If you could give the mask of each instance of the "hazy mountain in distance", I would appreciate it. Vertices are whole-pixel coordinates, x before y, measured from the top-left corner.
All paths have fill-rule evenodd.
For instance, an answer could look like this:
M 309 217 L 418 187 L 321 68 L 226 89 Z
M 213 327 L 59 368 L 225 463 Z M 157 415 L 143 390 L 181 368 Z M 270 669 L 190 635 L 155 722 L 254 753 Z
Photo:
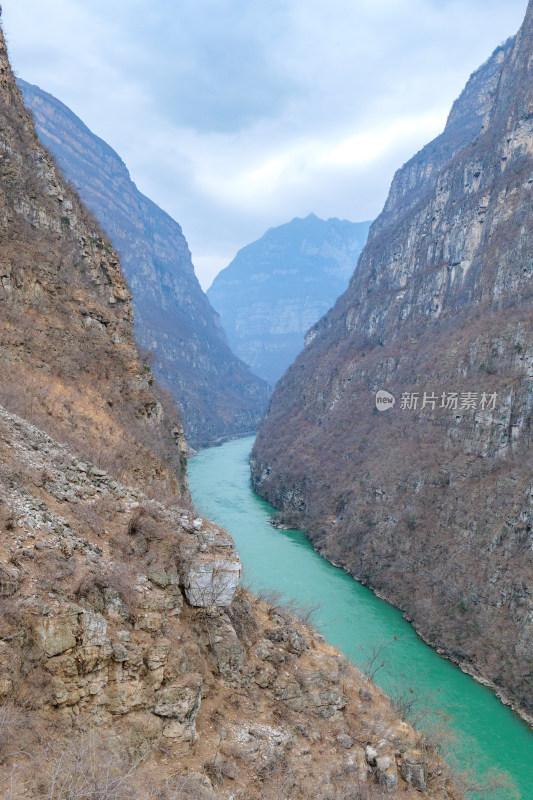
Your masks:
M 270 229 L 258 240 L 241 249 L 231 263 L 217 275 L 207 294 L 218 313 L 232 349 L 255 373 L 274 385 L 304 346 L 304 334 L 330 307 L 347 286 L 367 237 L 370 222 L 355 223 L 333 218 L 325 221 L 310 213 L 305 219 L 297 218 L 286 224 Z

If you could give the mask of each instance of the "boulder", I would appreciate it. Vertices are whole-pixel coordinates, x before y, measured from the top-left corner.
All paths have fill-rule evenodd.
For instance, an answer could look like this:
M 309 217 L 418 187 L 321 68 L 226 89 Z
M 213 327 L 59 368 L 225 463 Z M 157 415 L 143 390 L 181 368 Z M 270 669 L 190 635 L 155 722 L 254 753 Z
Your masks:
M 222 617 L 211 618 L 208 624 L 210 640 L 212 647 L 217 659 L 217 663 L 220 674 L 225 681 L 232 682 L 240 681 L 240 671 L 245 659 L 245 651 L 236 633 L 227 616 L 223 615 Z
M 402 753 L 406 750 L 415 748 L 417 739 L 417 735 L 411 726 L 405 722 L 399 721 L 384 732 L 384 737 L 394 749 Z
M 232 558 L 223 558 L 208 554 L 198 554 L 195 559 L 187 563 L 182 569 L 182 583 L 187 601 L 193 606 L 209 608 L 214 607 L 226 607 L 231 604 L 240 579 L 241 565 L 237 555 Z
M 178 583 L 178 576 L 176 570 L 159 568 L 149 571 L 147 576 L 150 581 L 161 588 L 165 588 L 170 585 Z
M 403 754 L 401 773 L 403 779 L 415 788 L 421 791 L 425 791 L 426 785 L 427 773 L 424 755 L 422 751 L 418 749 L 406 750 Z
M 389 747 L 379 747 L 375 759 L 376 775 L 379 783 L 390 789 L 398 787 L 398 773 L 396 763 L 395 753 L 393 749 Z
M 107 620 L 100 614 L 86 611 L 81 614 L 82 641 L 84 646 L 100 646 L 108 642 L 107 633 Z
M 149 648 L 145 656 L 145 662 L 150 670 L 156 670 L 163 666 L 166 662 L 170 650 L 171 644 L 168 639 L 161 638 L 155 642 L 155 644 Z
M 167 686 L 156 692 L 153 713 L 161 717 L 170 718 L 194 730 L 196 716 L 200 707 L 203 681 L 199 674 L 192 673 L 185 676 L 178 682 L 171 686 Z
M 316 709 L 316 713 L 321 717 L 326 719 L 335 717 L 346 705 L 346 700 L 341 690 L 324 688 L 323 690 L 317 689 L 313 689 L 310 693 L 310 698 Z
M 385 786 L 389 789 L 393 789 L 397 788 L 398 784 L 398 774 L 396 764 L 392 764 L 386 769 L 382 771 L 378 770 L 377 772 L 378 782 Z

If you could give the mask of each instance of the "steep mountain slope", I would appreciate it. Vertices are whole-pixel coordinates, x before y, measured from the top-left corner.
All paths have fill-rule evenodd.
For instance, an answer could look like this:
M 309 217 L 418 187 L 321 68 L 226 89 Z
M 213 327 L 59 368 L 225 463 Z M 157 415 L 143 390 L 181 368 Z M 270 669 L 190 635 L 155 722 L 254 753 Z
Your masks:
M 522 30 L 475 73 L 453 108 L 445 132 L 396 173 L 384 211 L 371 228 L 369 240 L 347 291 L 309 333 L 306 348 L 278 385 L 252 455 L 252 474 L 257 490 L 307 530 L 320 551 L 402 607 L 425 637 L 474 673 L 492 681 L 523 710 L 533 711 L 533 655 L 531 423 L 533 416 L 533 220 L 530 209 L 533 184 L 533 7 L 530 1 Z M 376 409 L 375 393 L 383 388 L 395 395 L 397 404 Z
M 0 30 L 0 350 L 3 374 L 0 414 L 0 788 L 2 798 L 98 798 L 102 800 L 215 800 L 229 797 L 294 798 L 347 793 L 356 782 L 368 797 L 418 798 L 420 787 L 434 800 L 457 799 L 442 762 L 410 726 L 401 722 L 385 697 L 308 627 L 296 623 L 285 610 L 260 603 L 239 587 L 240 565 L 231 536 L 193 514 L 185 481 L 185 442 L 172 402 L 158 402 L 150 372 L 141 365 L 133 345 L 131 301 L 116 254 L 76 195 L 64 182 L 37 136 L 9 67 L 3 36 Z
M 157 491 L 168 491 L 172 495 L 186 494 L 186 450 L 181 424 L 171 402 L 164 413 L 161 397 L 154 394 L 152 373 L 142 365 L 133 343 L 133 318 L 129 290 L 121 271 L 118 256 L 88 211 L 58 173 L 48 152 L 40 145 L 11 72 L 3 45 L 0 52 L 0 357 L 2 369 L 0 401 L 67 441 L 73 448 L 103 467 L 112 467 L 128 479 L 149 480 Z
M 179 225 L 155 204 L 139 192 L 122 160 L 108 145 L 96 136 L 62 103 L 37 87 L 19 80 L 25 102 L 32 112 L 39 137 L 55 156 L 64 175 L 77 189 L 81 197 L 110 237 L 120 256 L 123 269 L 133 295 L 136 340 L 143 349 L 154 352 L 152 368 L 159 381 L 171 391 L 180 409 L 188 441 L 196 448 L 220 437 L 239 435 L 254 430 L 265 409 L 268 398 L 268 387 L 259 379 L 231 352 L 217 316 L 197 281 L 186 240 Z
M 347 286 L 367 237 L 370 222 L 353 223 L 336 219 L 322 220 L 312 214 L 304 219 L 296 218 L 284 225 L 271 229 L 260 239 L 239 251 L 231 264 L 219 273 L 206 294 L 219 315 L 232 350 L 249 365 L 255 373 L 274 385 L 304 346 L 304 334 L 331 306 Z

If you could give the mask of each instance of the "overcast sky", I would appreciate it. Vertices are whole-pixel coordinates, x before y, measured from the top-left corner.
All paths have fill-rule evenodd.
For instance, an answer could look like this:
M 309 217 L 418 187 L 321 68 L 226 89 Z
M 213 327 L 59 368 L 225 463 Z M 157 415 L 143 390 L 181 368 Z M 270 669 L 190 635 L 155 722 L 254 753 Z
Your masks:
M 204 289 L 240 248 L 262 235 L 267 228 L 309 213 L 358 221 L 375 217 L 381 209 L 394 171 L 443 128 L 449 108 L 470 75 L 521 23 L 528 0 L 322 0 L 18 0 L 3 0 L 3 24 L 15 73 L 60 98 L 122 156 L 139 188 L 180 222 L 190 245 L 197 272 Z

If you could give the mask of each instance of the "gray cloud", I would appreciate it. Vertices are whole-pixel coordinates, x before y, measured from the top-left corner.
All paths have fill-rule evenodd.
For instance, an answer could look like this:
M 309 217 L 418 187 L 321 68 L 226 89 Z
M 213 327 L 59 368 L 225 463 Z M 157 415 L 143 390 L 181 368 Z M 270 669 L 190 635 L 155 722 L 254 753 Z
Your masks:
M 182 223 L 203 285 L 234 256 L 235 251 L 274 225 L 310 212 L 353 219 L 371 218 L 379 212 L 395 169 L 442 129 L 449 108 L 469 76 L 502 40 L 519 28 L 527 3 L 521 0 L 379 0 L 277 0 L 160 0 L 153 4 L 131 0 L 4 0 L 4 24 L 15 69 L 21 76 L 56 95 L 121 154 L 140 188 Z

